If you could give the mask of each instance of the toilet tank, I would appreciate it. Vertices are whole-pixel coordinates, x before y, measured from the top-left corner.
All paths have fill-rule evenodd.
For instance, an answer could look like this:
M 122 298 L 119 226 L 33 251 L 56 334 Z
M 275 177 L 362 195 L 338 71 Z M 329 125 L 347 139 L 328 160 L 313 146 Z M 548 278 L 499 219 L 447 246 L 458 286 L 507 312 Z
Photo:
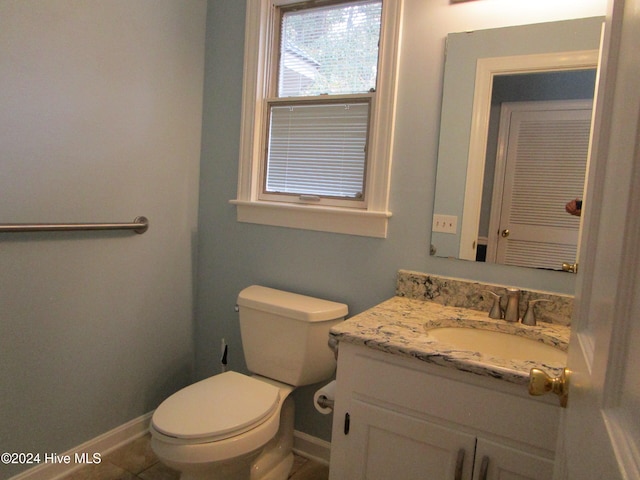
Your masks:
M 330 378 L 335 371 L 336 363 L 334 354 L 328 345 L 328 336 L 330 328 L 344 319 L 348 312 L 348 305 L 255 285 L 246 288 L 240 292 L 237 302 L 239 309 L 240 326 L 244 354 L 248 369 L 252 372 L 294 386 L 300 386 L 316 383 Z

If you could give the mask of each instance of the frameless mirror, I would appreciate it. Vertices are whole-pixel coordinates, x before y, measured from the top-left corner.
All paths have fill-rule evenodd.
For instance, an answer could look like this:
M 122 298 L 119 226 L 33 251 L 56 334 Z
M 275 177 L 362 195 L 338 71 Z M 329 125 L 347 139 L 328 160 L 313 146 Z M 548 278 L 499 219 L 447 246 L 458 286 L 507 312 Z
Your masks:
M 581 217 L 568 214 L 564 205 L 584 195 L 591 121 L 602 16 L 565 21 L 450 34 L 447 41 L 431 251 L 436 256 L 557 270 L 576 261 Z

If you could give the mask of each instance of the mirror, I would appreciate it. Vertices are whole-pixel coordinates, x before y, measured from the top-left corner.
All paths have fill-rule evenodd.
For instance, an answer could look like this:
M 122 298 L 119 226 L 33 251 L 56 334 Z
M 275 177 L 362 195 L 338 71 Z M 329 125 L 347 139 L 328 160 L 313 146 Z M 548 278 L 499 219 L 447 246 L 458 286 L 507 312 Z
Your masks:
M 591 111 L 594 93 L 602 17 L 581 19 L 449 34 L 447 40 L 431 253 L 437 256 L 558 270 L 562 269 L 562 263 L 575 264 L 581 219 L 565 212 L 565 203 L 583 196 L 587 165 Z

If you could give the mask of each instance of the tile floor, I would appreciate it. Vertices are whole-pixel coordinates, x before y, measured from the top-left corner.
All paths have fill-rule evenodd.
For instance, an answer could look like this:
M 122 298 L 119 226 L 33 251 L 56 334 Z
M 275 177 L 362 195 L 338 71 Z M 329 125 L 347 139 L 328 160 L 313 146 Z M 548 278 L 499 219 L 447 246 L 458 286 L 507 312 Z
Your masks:
M 74 472 L 62 480 L 178 480 L 179 476 L 177 472 L 160 463 L 150 447 L 149 434 L 138 439 L 103 457 L 101 463 L 88 466 Z M 289 480 L 328 480 L 328 468 L 329 467 L 296 455 L 294 465 Z

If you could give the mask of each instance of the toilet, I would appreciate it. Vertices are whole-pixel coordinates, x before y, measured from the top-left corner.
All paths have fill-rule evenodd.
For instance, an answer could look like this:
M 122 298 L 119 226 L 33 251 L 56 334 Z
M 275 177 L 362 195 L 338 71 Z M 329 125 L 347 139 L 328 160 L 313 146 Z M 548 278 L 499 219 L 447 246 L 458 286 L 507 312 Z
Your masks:
M 344 304 L 255 285 L 243 289 L 237 298 L 242 343 L 247 367 L 252 375 L 229 371 L 211 377 L 188 386 L 170 396 L 155 410 L 150 425 L 151 447 L 162 462 L 181 473 L 181 480 L 286 480 L 293 464 L 294 403 L 290 394 L 296 387 L 328 380 L 336 369 L 335 357 L 328 345 L 328 334 L 331 327 L 345 318 L 349 309 Z

